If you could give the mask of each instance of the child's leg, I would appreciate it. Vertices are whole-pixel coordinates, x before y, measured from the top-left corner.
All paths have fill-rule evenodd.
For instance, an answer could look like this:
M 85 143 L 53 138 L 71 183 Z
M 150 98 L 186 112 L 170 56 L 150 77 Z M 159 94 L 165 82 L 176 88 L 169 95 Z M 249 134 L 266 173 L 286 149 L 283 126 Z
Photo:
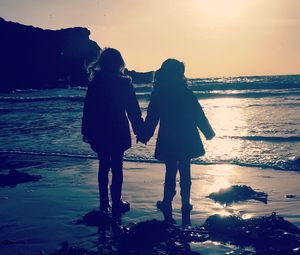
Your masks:
M 130 204 L 127 202 L 122 201 L 121 197 L 122 193 L 123 175 L 123 152 L 119 152 L 121 153 L 114 153 L 111 158 L 112 178 L 112 183 L 110 188 L 111 192 L 112 204 L 112 212 L 114 215 L 119 217 L 121 213 L 123 213 L 130 210 Z
M 112 178 L 112 183 L 110 187 L 111 192 L 112 204 L 119 204 L 121 200 L 122 187 L 123 181 L 123 152 L 119 152 L 121 153 L 114 153 L 111 157 Z
M 181 209 L 182 213 L 182 225 L 185 226 L 191 225 L 190 214 L 192 207 L 190 204 L 190 192 L 191 184 L 190 163 L 190 159 L 179 160 L 179 162 L 180 182 L 182 207 Z
M 177 165 L 177 161 L 175 160 L 165 161 L 166 169 L 165 177 L 164 190 L 163 201 L 157 201 L 157 208 L 159 208 L 163 213 L 165 221 L 169 222 L 170 223 L 175 223 L 175 222 L 172 216 L 172 202 L 174 195 L 175 197 L 176 192 L 175 187 L 176 189 L 176 181 Z
M 175 196 L 176 192 L 176 183 L 177 165 L 177 161 L 175 160 L 168 160 L 170 161 L 165 161 L 166 169 L 165 175 L 164 192 L 163 201 L 166 205 L 171 207 L 173 198 Z
M 190 160 L 191 159 L 184 159 L 179 161 L 180 182 L 181 191 L 180 194 L 181 194 L 182 208 L 189 208 L 190 206 L 190 199 L 191 179 Z
M 98 154 L 99 162 L 98 181 L 99 192 L 100 200 L 100 210 L 103 211 L 107 211 L 109 206 L 108 189 L 108 175 L 110 168 L 110 156 L 106 154 Z

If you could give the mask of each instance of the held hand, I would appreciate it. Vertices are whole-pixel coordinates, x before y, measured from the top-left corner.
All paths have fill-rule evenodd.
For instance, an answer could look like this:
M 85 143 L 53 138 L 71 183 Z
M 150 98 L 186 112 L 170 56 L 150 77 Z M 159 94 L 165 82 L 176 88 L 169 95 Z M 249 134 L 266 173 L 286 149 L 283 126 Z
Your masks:
M 140 142 L 139 141 L 146 145 L 148 141 L 144 138 L 139 136 L 136 136 L 136 143 Z

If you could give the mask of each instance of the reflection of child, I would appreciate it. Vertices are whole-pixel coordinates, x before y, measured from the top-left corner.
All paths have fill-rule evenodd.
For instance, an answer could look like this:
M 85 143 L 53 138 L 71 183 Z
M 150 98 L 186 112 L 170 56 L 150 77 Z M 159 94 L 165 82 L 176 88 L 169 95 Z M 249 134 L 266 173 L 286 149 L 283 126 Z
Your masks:
M 107 213 L 109 208 L 108 189 L 108 175 L 110 168 L 112 171 L 112 183 L 110 187 L 112 203 L 112 212 L 118 214 L 129 210 L 129 203 L 123 202 L 121 197 L 123 178 L 123 157 L 124 151 L 131 147 L 131 141 L 128 117 L 132 125 L 135 134 L 137 134 L 143 125 L 140 108 L 130 78 L 123 75 L 123 71 L 125 64 L 120 52 L 114 49 L 108 48 L 102 52 L 99 62 L 101 70 L 95 74 L 95 77 L 89 86 L 85 100 L 82 123 L 82 133 L 84 141 L 90 143 L 93 150 L 98 153 L 99 163 L 98 181 L 99 185 L 100 203 L 100 212 Z
M 172 216 L 172 200 L 175 195 L 176 179 L 177 170 L 179 169 L 182 207 L 182 225 L 190 225 L 190 212 L 192 208 L 190 201 L 190 189 L 191 185 L 190 162 L 191 158 L 193 158 L 204 155 L 205 151 L 202 144 L 197 128 L 200 129 L 207 139 L 212 139 L 215 134 L 206 117 L 200 105 L 190 89 L 188 89 L 186 79 L 184 75 L 184 64 L 174 59 L 169 59 L 164 62 L 159 70 L 155 74 L 155 85 L 148 108 L 143 135 L 137 138 L 145 143 L 151 138 L 159 121 L 160 123 L 155 153 L 155 158 L 165 162 L 166 168 L 164 190 L 163 200 L 157 202 L 157 206 L 164 214 L 166 220 L 173 221 Z

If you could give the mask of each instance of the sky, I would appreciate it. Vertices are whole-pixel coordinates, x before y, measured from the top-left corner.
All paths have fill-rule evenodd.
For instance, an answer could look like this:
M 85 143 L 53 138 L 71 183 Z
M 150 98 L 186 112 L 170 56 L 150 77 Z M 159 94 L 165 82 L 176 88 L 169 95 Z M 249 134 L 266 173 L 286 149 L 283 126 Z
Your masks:
M 171 57 L 185 62 L 187 76 L 193 78 L 198 77 L 255 75 L 300 74 L 300 0 L 0 0 L 0 16 L 7 20 L 49 29 L 57 29 L 78 26 L 87 27 L 91 32 L 90 38 L 96 41 L 100 47 L 113 47 L 120 50 L 125 60 L 128 69 L 133 69 L 139 71 L 157 70 L 164 60 Z

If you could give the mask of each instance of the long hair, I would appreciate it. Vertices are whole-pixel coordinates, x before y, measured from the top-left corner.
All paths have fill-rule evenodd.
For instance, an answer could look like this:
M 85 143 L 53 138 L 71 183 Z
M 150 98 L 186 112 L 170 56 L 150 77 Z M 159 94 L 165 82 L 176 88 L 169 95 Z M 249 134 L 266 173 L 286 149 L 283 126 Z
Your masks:
M 99 51 L 99 53 L 93 61 L 92 61 L 87 65 L 85 65 L 87 74 L 88 76 L 88 80 L 91 82 L 92 81 L 94 77 L 96 72 L 100 70 L 99 62 L 101 51 Z
M 108 73 L 119 74 L 123 74 L 125 66 L 125 62 L 120 52 L 117 50 L 113 48 L 105 48 L 99 52 L 99 54 L 95 60 L 88 65 L 87 70 L 87 71 L 89 75 L 89 79 L 91 80 L 94 78 L 95 72 L 101 70 Z
M 99 62 L 100 69 L 106 72 L 113 73 L 123 73 L 125 67 L 125 63 L 123 58 L 122 57 L 121 53 L 117 50 L 112 48 L 105 48 L 101 53 L 100 57 Z
M 186 78 L 184 74 L 185 70 L 185 66 L 183 62 L 177 61 L 179 60 L 169 58 L 163 62 L 160 68 L 155 73 L 154 78 L 154 82 L 155 86 L 172 86 L 172 84 L 185 84 L 186 86 Z

